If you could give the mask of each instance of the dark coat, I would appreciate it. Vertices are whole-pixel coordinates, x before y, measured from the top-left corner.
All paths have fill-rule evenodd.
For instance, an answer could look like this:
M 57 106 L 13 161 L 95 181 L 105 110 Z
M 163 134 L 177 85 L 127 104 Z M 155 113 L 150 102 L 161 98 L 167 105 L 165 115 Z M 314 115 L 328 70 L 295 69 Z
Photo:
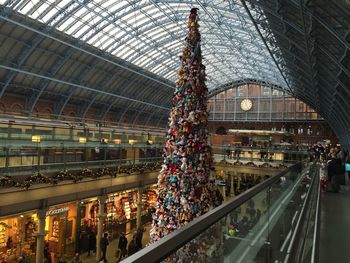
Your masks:
M 122 250 L 125 249 L 126 249 L 127 245 L 128 242 L 126 237 L 124 235 L 120 237 L 119 241 L 118 248 Z
M 331 178 L 334 176 L 340 175 L 344 174 L 345 170 L 344 171 L 344 166 L 342 164 L 341 159 L 332 159 L 328 164 L 327 168 L 328 176 L 328 180 L 331 181 Z
M 94 233 L 92 232 L 90 232 L 88 237 L 89 239 L 89 243 L 88 247 L 89 245 L 89 250 L 94 250 L 96 247 L 96 237 Z
M 108 245 L 109 245 L 109 243 L 108 238 L 104 237 L 101 239 L 101 248 L 102 250 L 106 250 Z

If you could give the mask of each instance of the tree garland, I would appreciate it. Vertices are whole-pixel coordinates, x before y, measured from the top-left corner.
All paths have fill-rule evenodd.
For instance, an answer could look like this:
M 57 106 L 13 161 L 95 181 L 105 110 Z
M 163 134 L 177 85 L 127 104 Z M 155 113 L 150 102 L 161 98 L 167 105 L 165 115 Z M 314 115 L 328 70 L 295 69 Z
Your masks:
M 146 163 L 132 166 L 121 167 L 119 166 L 114 170 L 107 167 L 94 170 L 88 168 L 84 168 L 80 171 L 72 173 L 66 169 L 60 171 L 56 174 L 52 176 L 47 176 L 40 172 L 35 172 L 31 175 L 22 179 L 21 177 L 17 177 L 6 175 L 0 176 L 0 187 L 5 188 L 13 187 L 22 188 L 27 190 L 34 184 L 50 184 L 55 185 L 62 181 L 66 181 L 70 180 L 76 183 L 86 178 L 98 179 L 104 176 L 108 176 L 114 178 L 119 174 L 126 173 L 124 174 L 140 173 L 157 170 L 162 165 L 159 163 Z

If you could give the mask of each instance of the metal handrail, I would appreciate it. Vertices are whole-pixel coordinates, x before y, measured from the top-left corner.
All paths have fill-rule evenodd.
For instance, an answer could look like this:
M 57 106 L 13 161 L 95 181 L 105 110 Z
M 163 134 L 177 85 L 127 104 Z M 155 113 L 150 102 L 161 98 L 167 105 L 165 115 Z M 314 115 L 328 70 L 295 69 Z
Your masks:
M 137 263 L 152 262 L 160 262 L 180 248 L 188 242 L 192 240 L 211 226 L 220 220 L 225 216 L 250 199 L 265 189 L 279 181 L 281 177 L 292 171 L 301 171 L 302 163 L 298 163 L 257 185 L 235 198 L 217 207 L 203 215 L 195 219 L 191 222 L 154 243 L 127 258 L 123 261 L 124 263 L 133 262 Z
M 320 224 L 319 222 L 321 217 L 320 200 L 320 196 L 321 190 L 319 186 L 318 189 L 317 196 L 316 207 L 315 220 L 313 238 L 313 243 L 311 257 L 310 263 L 319 262 L 319 249 L 320 229 Z

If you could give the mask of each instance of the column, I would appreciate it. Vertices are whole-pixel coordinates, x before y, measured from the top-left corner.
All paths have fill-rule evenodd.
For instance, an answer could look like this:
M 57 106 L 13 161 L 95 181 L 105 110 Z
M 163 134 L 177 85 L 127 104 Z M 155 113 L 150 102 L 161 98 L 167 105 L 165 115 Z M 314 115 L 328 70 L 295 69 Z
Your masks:
M 97 229 L 96 242 L 96 259 L 98 262 L 101 258 L 101 241 L 103 234 L 103 224 L 105 219 L 104 208 L 105 203 L 106 199 L 106 196 L 99 196 L 98 199 L 99 204 L 98 219 Z
M 75 234 L 76 238 L 75 247 L 75 252 L 77 253 L 79 252 L 80 242 L 79 234 L 80 234 L 81 215 L 81 201 L 79 200 L 77 201 L 76 202 L 77 209 L 76 224 L 76 229 Z
M 230 175 L 230 184 L 231 182 L 230 187 L 231 185 L 230 190 L 230 194 L 233 198 L 235 196 L 234 185 L 234 177 L 236 173 L 232 172 Z
M 9 155 L 9 147 L 5 147 L 5 162 L 6 172 L 8 172 L 9 162 L 10 158 Z
M 241 173 L 239 174 L 238 175 L 238 183 L 237 188 L 240 194 L 240 185 L 242 173 Z
M 38 221 L 38 231 L 39 232 L 35 233 L 36 237 L 36 258 L 35 262 L 44 262 L 44 248 L 45 244 L 44 242 L 44 238 L 46 234 L 45 227 L 45 222 L 47 209 L 41 209 L 37 211 Z
M 143 206 L 142 199 L 142 190 L 144 190 L 140 187 L 137 189 L 138 193 L 137 210 L 137 228 L 138 230 L 141 226 L 142 209 L 142 204 Z

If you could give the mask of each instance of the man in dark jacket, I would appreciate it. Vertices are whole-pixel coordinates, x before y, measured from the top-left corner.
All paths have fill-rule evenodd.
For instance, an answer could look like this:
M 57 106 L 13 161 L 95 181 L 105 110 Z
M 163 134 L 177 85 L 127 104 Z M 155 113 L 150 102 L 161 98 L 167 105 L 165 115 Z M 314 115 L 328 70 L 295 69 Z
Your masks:
M 101 248 L 102 256 L 100 260 L 101 261 L 107 262 L 106 256 L 107 248 L 109 244 L 108 237 L 108 233 L 104 233 L 104 235 L 102 239 L 101 240 Z
M 138 249 L 138 250 L 142 249 L 142 242 L 143 234 L 144 230 L 143 227 L 140 227 L 137 232 L 136 237 L 136 245 Z
M 330 160 L 327 166 L 328 177 L 328 181 L 330 182 L 333 192 L 339 192 L 340 188 L 340 182 L 344 176 L 344 167 L 343 167 L 341 159 L 338 159 L 336 155 L 334 153 L 332 156 L 331 162 Z
M 127 256 L 127 249 L 126 251 L 128 241 L 126 237 L 125 238 L 125 233 L 122 233 L 119 239 L 119 242 L 118 247 L 121 251 L 119 260 L 123 259 L 122 258 Z
M 88 256 L 90 256 L 90 252 L 93 251 L 95 252 L 96 250 L 96 237 L 94 232 L 90 229 L 88 229 Z

